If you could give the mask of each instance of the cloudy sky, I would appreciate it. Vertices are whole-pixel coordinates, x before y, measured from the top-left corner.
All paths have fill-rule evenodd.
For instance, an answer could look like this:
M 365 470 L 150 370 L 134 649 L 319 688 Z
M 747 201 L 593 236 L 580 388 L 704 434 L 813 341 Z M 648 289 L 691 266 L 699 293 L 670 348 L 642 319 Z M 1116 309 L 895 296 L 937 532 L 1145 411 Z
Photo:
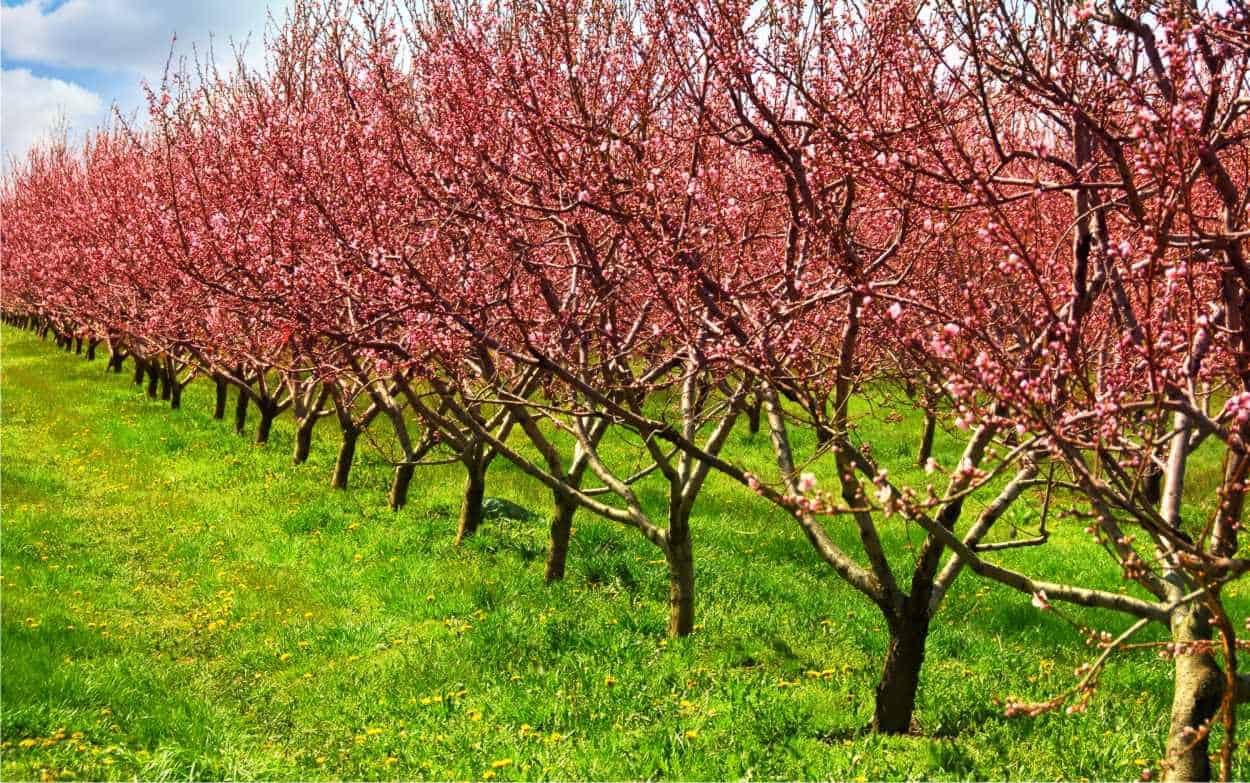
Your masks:
M 106 122 L 114 104 L 128 117 L 144 105 L 141 81 L 158 84 L 176 35 L 178 54 L 189 55 L 193 46 L 203 49 L 211 40 L 220 60 L 229 58 L 229 40 L 248 41 L 247 54 L 257 57 L 268 12 L 281 17 L 286 0 L 0 0 L 0 149 L 6 162 L 62 125 L 78 132 Z

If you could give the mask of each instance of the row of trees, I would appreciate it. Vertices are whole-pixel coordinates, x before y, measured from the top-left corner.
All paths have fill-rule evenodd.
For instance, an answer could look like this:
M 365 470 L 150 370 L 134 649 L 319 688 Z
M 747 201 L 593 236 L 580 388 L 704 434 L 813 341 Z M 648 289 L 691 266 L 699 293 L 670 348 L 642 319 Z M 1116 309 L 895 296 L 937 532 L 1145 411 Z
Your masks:
M 332 416 L 342 435 L 332 486 L 345 488 L 362 431 L 385 426 L 394 475 L 388 502 L 401 509 L 418 464 L 454 460 L 466 470 L 458 539 L 479 529 L 489 465 L 503 457 L 552 492 L 547 580 L 563 578 L 573 515 L 587 512 L 622 524 L 658 547 L 670 574 L 670 634 L 690 634 L 695 614 L 694 508 L 709 474 L 722 473 L 800 527 L 823 562 L 879 610 L 890 633 L 872 724 L 880 732 L 909 731 L 929 631 L 954 580 L 965 569 L 1028 594 L 1043 609 L 1059 601 L 1107 610 L 1130 620 L 1068 692 L 1045 704 L 1009 704 L 1011 714 L 1083 708 L 1108 657 L 1146 625 L 1167 627 L 1176 685 L 1164 768 L 1173 779 L 1210 778 L 1209 732 L 1220 725 L 1219 774 L 1231 775 L 1238 705 L 1250 692 L 1238 666 L 1237 627 L 1221 591 L 1250 568 L 1238 546 L 1250 465 L 1250 263 L 1246 262 L 1250 14 L 1239 0 L 1207 6 L 1196 0 L 945 0 L 877 2 L 705 0 L 302 0 L 266 38 L 267 67 L 195 65 L 150 90 L 148 122 L 98 130 L 79 148 L 53 143 L 16 162 L 0 193 L 4 317 L 93 352 L 106 343 L 115 372 L 131 357 L 135 381 L 179 407 L 182 388 L 201 375 L 216 383 L 216 418 L 225 418 L 230 388 L 240 433 L 254 407 L 258 443 L 286 410 L 296 420 L 294 463 L 306 460 L 315 424 Z M 1090 554 L 1118 565 L 1131 590 L 1070 583 L 1002 566 L 997 551 L 1048 544 L 1047 520 L 1064 516 L 1085 526 Z M 922 488 L 892 478 L 851 413 L 852 399 L 906 399 L 926 413 L 919 458 L 934 478 Z M 735 426 L 766 429 L 776 469 L 756 476 L 723 452 Z M 1041 506 L 1041 529 L 1021 536 L 994 530 L 1009 506 L 1022 500 Z M 1221 461 L 1210 503 L 1185 492 L 1199 448 Z M 938 425 L 963 438 L 959 464 L 938 465 L 929 454 Z M 895 530 L 921 534 L 910 555 L 889 551 Z M 641 501 L 642 479 L 665 487 L 663 508 Z M 637 457 L 625 465 L 603 447 L 631 442 Z

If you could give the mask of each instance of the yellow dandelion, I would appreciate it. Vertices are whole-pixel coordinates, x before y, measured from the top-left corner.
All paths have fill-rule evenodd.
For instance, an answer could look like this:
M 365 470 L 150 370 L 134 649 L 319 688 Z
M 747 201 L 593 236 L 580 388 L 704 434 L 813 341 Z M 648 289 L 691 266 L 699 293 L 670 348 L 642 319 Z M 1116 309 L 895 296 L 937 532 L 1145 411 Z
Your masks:
M 511 758 L 507 758 L 496 760 L 491 762 L 491 769 L 499 769 L 504 768 L 509 766 L 513 763 Z

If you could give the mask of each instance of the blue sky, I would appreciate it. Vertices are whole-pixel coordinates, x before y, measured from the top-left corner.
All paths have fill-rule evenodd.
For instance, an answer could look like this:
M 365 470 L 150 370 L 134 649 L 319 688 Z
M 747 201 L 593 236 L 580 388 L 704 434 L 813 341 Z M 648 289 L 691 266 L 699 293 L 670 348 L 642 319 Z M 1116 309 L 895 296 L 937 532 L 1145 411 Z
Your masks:
M 0 146 L 6 166 L 10 156 L 21 156 L 32 145 L 63 127 L 76 134 L 107 122 L 115 105 L 127 118 L 143 108 L 142 80 L 158 84 L 176 34 L 175 53 L 189 56 L 193 46 L 202 50 L 212 41 L 221 60 L 229 57 L 229 42 L 250 39 L 246 52 L 254 63 L 260 57 L 261 39 L 269 12 L 281 19 L 287 0 L 0 0 L 0 67 L 4 75 L 0 88 Z

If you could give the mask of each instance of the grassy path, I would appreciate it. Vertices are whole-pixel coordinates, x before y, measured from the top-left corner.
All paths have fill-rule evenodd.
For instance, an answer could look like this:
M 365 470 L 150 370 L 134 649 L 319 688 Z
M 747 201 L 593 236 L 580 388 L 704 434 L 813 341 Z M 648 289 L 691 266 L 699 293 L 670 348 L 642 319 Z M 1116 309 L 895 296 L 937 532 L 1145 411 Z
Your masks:
M 876 611 L 823 567 L 794 529 L 729 485 L 713 482 L 695 520 L 699 631 L 684 641 L 664 640 L 667 582 L 653 549 L 611 524 L 579 516 L 565 584 L 542 584 L 544 523 L 489 522 L 480 537 L 458 550 L 452 543 L 461 476 L 451 467 L 418 471 L 409 507 L 396 515 L 384 508 L 388 467 L 367 447 L 348 493 L 328 489 L 335 434 L 325 420 L 308 466 L 289 466 L 290 422 L 280 420 L 268 447 L 256 447 L 210 418 L 211 387 L 194 383 L 179 413 L 147 400 L 127 380 L 5 326 L 2 371 L 2 652 L 1 773 L 4 779 L 613 778 L 1127 778 L 1160 753 L 1169 695 L 1168 667 L 1144 653 L 1117 664 L 1085 716 L 1006 720 L 992 698 L 1048 696 L 1067 686 L 1082 655 L 1075 631 L 1030 607 L 1026 598 L 963 578 L 935 627 L 922 684 L 918 719 L 930 738 L 881 738 L 863 735 L 885 639 Z M 546 494 L 499 460 L 487 490 L 545 514 Z M 1052 550 L 1017 555 L 1056 571 L 1094 573 L 1113 586 L 1117 581 L 1061 543 Z M 735 434 L 737 453 L 759 452 L 761 444 Z

